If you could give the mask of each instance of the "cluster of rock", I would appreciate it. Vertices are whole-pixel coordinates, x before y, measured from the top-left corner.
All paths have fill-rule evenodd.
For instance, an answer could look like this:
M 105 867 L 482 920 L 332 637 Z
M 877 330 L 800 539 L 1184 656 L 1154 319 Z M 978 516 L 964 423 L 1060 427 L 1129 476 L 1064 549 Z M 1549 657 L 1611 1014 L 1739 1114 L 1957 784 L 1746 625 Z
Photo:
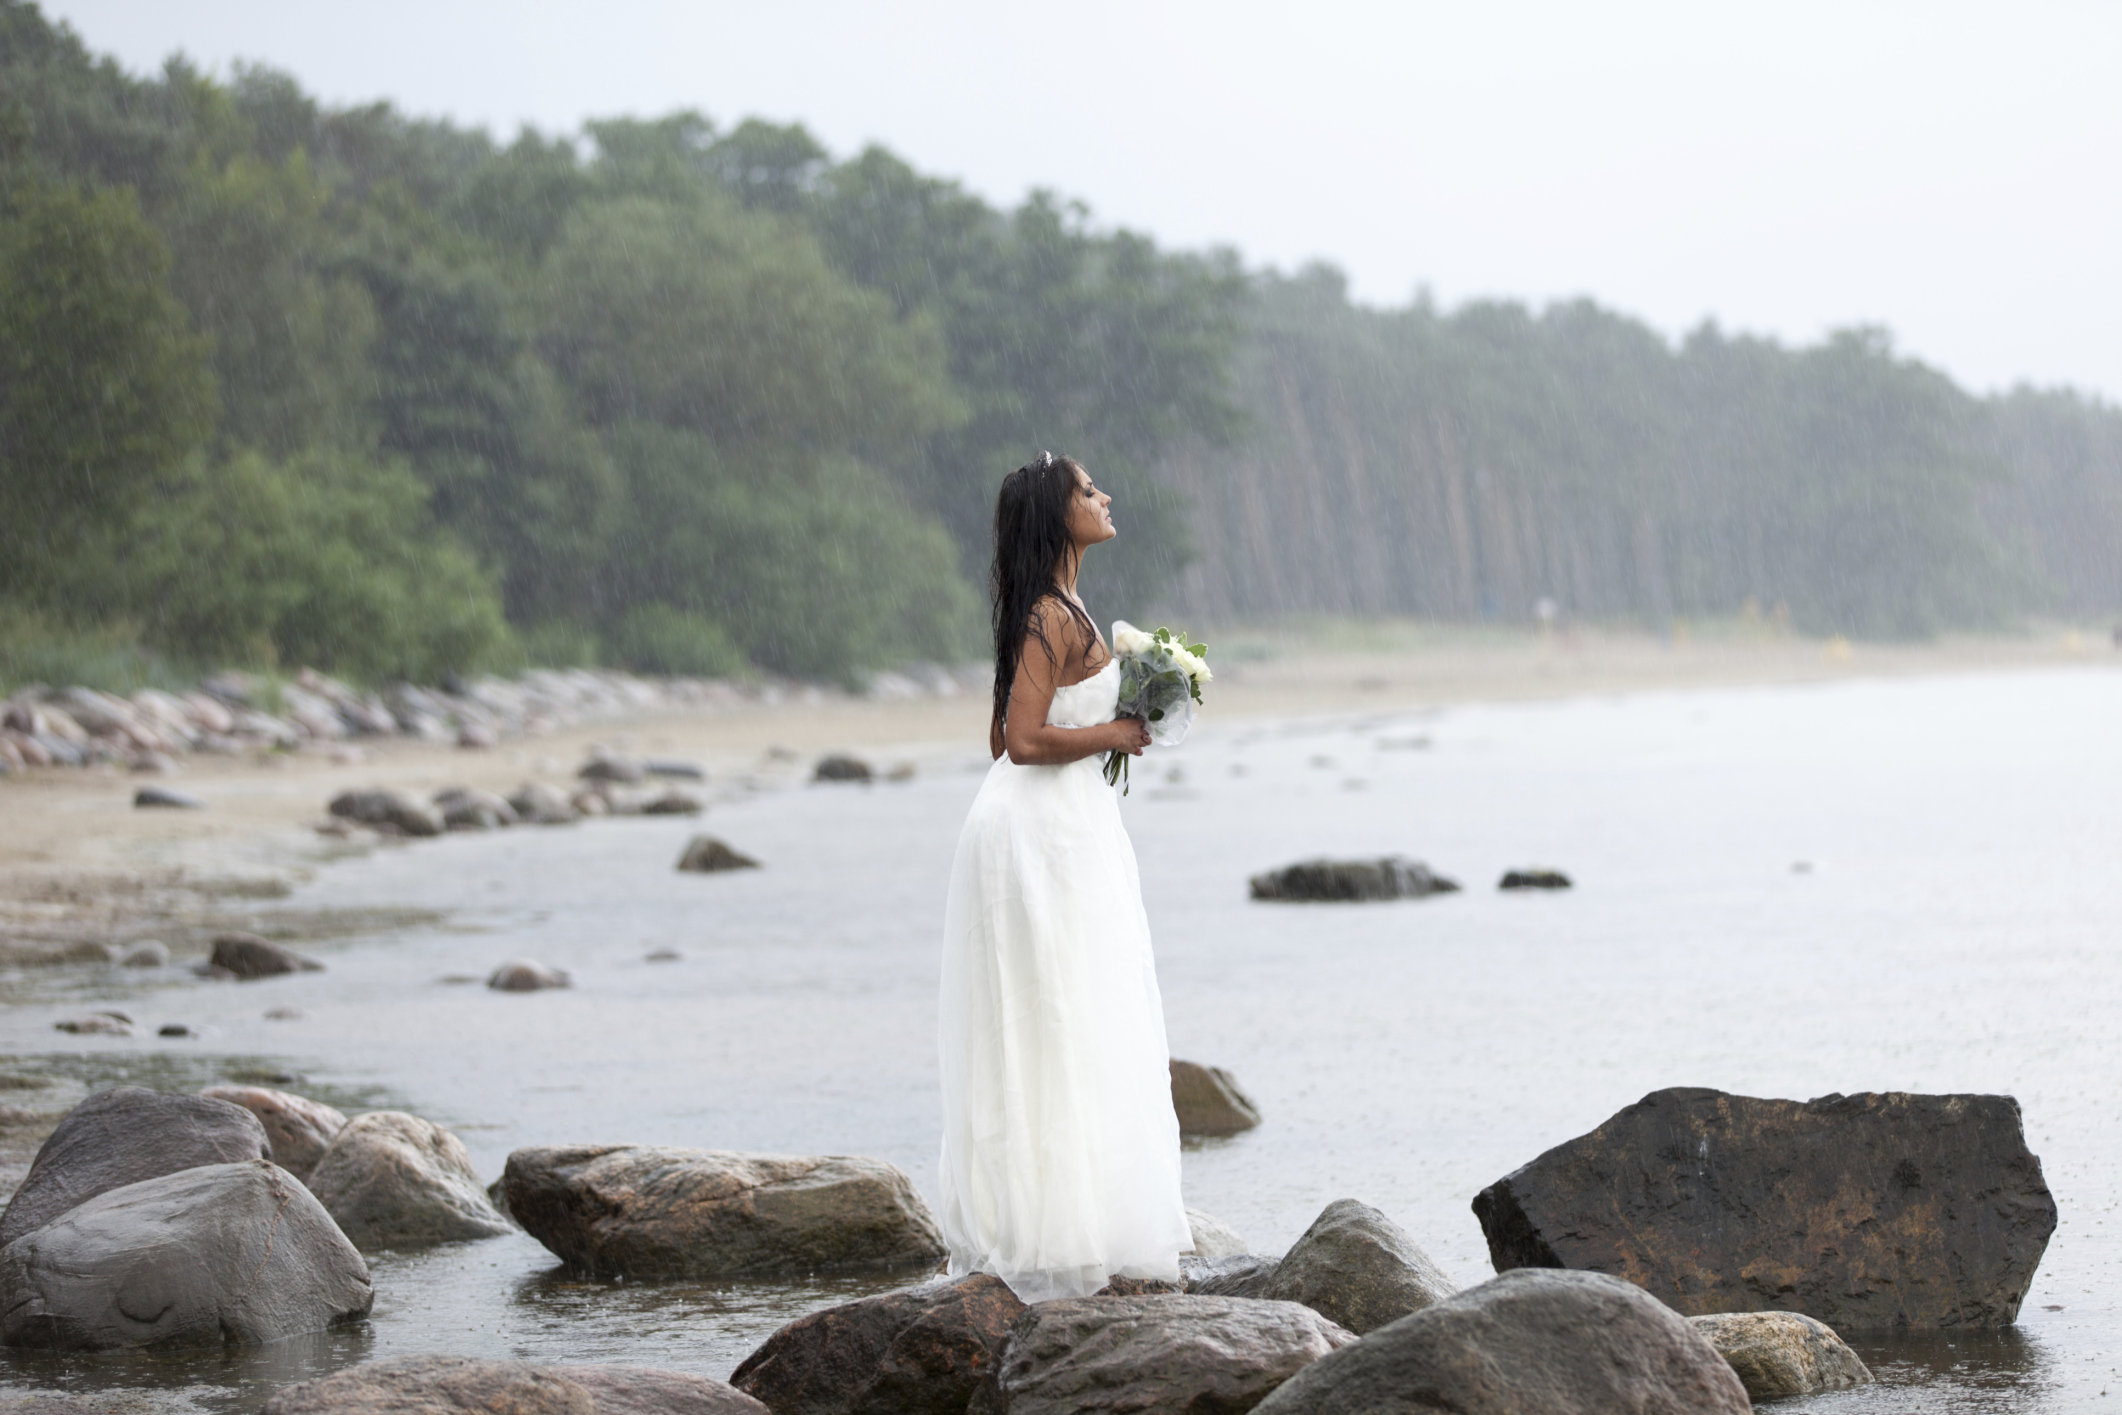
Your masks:
M 1372 859 L 1337 860 L 1324 858 L 1303 861 L 1250 878 L 1250 896 L 1256 900 L 1283 902 L 1354 902 L 1417 898 L 1460 891 L 1460 883 L 1432 871 L 1426 864 L 1395 855 Z M 1503 892 L 1572 889 L 1572 880 L 1561 871 L 1539 865 L 1506 870 L 1496 887 Z
M 245 754 L 256 750 L 339 744 L 352 739 L 400 737 L 486 748 L 510 738 L 674 708 L 714 712 L 828 697 L 834 690 L 787 682 L 639 676 L 611 670 L 532 670 L 513 680 L 489 676 L 426 688 L 402 682 L 377 691 L 361 690 L 309 668 L 282 682 L 240 672 L 218 672 L 184 693 L 145 688 L 123 697 L 85 687 L 25 687 L 0 704 L 0 772 L 31 766 L 111 764 L 163 771 L 187 753 Z M 984 690 L 984 669 L 924 665 L 873 677 L 868 696 L 879 698 L 938 696 Z
M 561 825 L 592 817 L 636 815 L 698 815 L 707 805 L 696 792 L 671 784 L 636 785 L 623 778 L 596 777 L 570 791 L 544 782 L 529 781 L 509 796 L 462 786 L 445 787 L 425 802 L 412 792 L 388 787 L 343 791 L 327 807 L 333 819 L 389 836 L 432 837 L 451 831 L 482 831 L 528 824 Z M 689 764 L 672 764 L 671 775 L 682 765 L 683 774 L 698 778 L 701 771 Z M 609 765 L 611 758 L 593 758 L 591 767 Z

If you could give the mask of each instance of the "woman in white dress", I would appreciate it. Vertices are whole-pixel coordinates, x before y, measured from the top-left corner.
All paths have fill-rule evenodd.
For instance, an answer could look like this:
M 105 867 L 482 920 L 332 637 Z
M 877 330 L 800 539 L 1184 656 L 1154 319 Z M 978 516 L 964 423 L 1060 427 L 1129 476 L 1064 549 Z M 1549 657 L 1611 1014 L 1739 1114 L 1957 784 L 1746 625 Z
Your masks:
M 1118 668 L 1076 592 L 1077 571 L 1088 548 L 1115 536 L 1106 496 L 1074 460 L 1044 453 L 1005 479 L 997 501 L 992 595 L 998 671 L 989 746 L 995 758 L 961 833 L 948 897 L 941 991 L 942 1221 L 953 1274 L 995 1273 L 1027 1302 L 1094 1293 L 1114 1276 L 1171 1280 L 1192 1242 L 1180 1190 L 1179 1145 L 1161 1003 L 1134 853 L 1100 765 L 1112 749 L 1140 755 L 1150 736 L 1139 718 L 1116 719 Z

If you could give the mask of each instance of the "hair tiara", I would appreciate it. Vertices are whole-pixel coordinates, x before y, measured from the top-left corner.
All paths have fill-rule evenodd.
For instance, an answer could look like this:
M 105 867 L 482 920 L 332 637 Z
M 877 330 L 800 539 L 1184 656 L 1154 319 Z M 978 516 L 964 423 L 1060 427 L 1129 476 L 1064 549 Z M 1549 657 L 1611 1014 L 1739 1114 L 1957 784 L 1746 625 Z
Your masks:
M 1041 450 L 1034 459 L 1032 464 L 1035 470 L 1043 472 L 1052 468 L 1058 460 L 1050 450 Z

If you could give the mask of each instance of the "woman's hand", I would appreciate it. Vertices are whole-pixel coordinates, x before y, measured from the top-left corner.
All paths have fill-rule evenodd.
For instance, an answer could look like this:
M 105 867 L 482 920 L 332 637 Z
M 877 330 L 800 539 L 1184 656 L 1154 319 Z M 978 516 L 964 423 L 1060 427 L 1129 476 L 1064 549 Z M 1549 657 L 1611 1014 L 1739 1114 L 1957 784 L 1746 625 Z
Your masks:
M 1119 717 L 1107 726 L 1113 738 L 1108 749 L 1121 751 L 1138 757 L 1151 742 L 1151 735 L 1147 724 L 1143 719 L 1135 717 Z

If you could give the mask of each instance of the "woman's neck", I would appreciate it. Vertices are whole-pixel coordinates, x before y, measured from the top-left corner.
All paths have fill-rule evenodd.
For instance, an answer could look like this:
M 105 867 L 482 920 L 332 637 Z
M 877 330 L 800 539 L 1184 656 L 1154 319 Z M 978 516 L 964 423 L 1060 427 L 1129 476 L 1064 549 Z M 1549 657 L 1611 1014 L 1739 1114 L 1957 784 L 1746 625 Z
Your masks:
M 1082 548 L 1072 547 L 1064 552 L 1055 569 L 1054 582 L 1064 595 L 1072 599 L 1076 597 L 1077 579 L 1082 557 Z

